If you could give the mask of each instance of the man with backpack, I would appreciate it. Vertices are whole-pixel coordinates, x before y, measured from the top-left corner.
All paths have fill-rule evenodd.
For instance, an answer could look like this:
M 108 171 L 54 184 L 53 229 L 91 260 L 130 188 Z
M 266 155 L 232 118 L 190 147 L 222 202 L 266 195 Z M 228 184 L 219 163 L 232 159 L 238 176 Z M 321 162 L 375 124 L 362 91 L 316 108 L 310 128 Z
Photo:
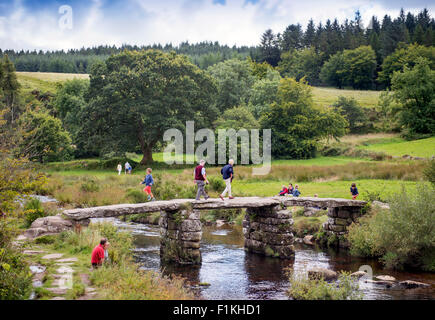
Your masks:
M 221 169 L 221 173 L 225 182 L 226 186 L 225 190 L 223 192 L 219 197 L 224 201 L 224 196 L 228 191 L 229 199 L 234 199 L 231 192 L 231 183 L 233 179 L 234 173 L 233 168 L 234 160 L 230 159 L 227 165 L 226 165 Z

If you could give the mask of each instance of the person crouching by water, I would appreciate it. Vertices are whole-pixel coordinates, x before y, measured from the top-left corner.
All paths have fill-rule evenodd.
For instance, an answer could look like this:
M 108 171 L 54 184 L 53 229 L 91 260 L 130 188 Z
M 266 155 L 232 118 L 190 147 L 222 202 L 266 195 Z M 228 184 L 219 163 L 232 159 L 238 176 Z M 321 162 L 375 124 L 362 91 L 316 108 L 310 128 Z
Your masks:
M 224 198 L 226 194 L 227 192 L 230 200 L 235 198 L 232 195 L 231 189 L 231 185 L 234 175 L 233 167 L 234 161 L 233 159 L 230 159 L 227 165 L 226 165 L 221 169 L 221 173 L 224 181 L 225 181 L 226 187 L 222 194 L 218 195 L 224 202 Z
M 199 165 L 195 168 L 194 173 L 194 183 L 196 183 L 198 188 L 196 198 L 196 200 L 200 200 L 201 195 L 203 195 L 205 200 L 206 200 L 210 197 L 208 195 L 205 191 L 205 184 L 209 184 L 209 182 L 206 175 L 205 164 L 205 160 L 200 160 L 200 161 Z
M 281 191 L 279 192 L 279 196 L 285 196 L 289 191 L 285 185 L 283 185 Z
M 92 252 L 91 259 L 91 263 L 93 268 L 95 269 L 99 267 L 103 264 L 105 257 L 105 251 L 108 246 L 107 247 L 108 242 L 106 238 L 103 238 L 100 240 L 100 244 L 95 247 Z
M 357 196 L 359 195 L 358 190 L 355 183 L 352 183 L 350 190 L 351 196 L 352 196 L 352 200 L 356 200 Z

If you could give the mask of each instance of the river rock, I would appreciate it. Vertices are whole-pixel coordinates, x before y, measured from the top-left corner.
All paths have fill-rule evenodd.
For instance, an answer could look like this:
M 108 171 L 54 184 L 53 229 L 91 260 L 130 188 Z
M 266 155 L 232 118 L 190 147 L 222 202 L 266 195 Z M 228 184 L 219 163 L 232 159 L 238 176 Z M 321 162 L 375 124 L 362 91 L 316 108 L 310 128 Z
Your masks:
M 400 281 L 399 284 L 400 286 L 406 289 L 421 288 L 425 288 L 430 287 L 430 285 L 425 283 L 410 280 Z
M 396 281 L 396 278 L 393 277 L 388 275 L 379 275 L 381 276 L 376 276 L 375 279 L 383 281 L 392 281 L 392 282 Z
M 367 276 L 367 273 L 363 271 L 359 271 L 355 272 L 350 275 L 352 278 L 356 278 L 359 279 L 363 277 Z
M 313 240 L 314 242 L 314 236 L 312 235 L 306 235 L 303 239 L 303 243 L 307 245 L 314 245 Z
M 66 220 L 59 216 L 49 216 L 47 217 L 39 218 L 34 221 L 31 225 L 29 229 L 25 233 L 26 237 L 32 239 L 40 236 L 57 234 L 63 231 L 72 229 L 73 226 L 70 220 Z
M 223 226 L 223 224 L 224 226 L 226 222 L 223 220 L 216 220 L 216 227 L 218 227 L 218 228 Z
M 319 279 L 323 278 L 326 281 L 336 280 L 338 278 L 338 274 L 335 271 L 324 268 L 314 268 L 310 270 L 308 270 L 308 277 L 311 279 Z
M 385 286 L 387 288 L 391 288 L 394 284 L 394 282 L 392 281 L 375 280 L 368 279 L 364 281 L 366 282 L 365 283 L 378 285 Z

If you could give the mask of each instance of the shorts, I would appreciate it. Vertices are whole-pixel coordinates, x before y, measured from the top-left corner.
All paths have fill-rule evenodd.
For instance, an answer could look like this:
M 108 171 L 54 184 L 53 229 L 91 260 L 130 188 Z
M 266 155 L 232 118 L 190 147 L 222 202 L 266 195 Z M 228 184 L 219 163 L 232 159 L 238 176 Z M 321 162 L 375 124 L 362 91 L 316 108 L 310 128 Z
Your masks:
M 147 186 L 142 190 L 148 194 L 151 194 L 151 186 Z

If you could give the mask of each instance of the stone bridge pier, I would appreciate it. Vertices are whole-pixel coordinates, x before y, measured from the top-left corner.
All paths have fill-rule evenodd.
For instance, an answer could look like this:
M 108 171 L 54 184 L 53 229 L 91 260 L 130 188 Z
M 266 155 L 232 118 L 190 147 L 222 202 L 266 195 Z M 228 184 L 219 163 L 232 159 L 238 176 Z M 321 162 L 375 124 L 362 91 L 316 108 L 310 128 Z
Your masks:
M 273 257 L 287 259 L 294 257 L 294 236 L 292 230 L 293 221 L 291 212 L 286 209 L 279 206 L 252 208 L 247 208 L 245 218 L 243 222 L 244 243 L 245 249 L 249 252 L 253 252 Z

